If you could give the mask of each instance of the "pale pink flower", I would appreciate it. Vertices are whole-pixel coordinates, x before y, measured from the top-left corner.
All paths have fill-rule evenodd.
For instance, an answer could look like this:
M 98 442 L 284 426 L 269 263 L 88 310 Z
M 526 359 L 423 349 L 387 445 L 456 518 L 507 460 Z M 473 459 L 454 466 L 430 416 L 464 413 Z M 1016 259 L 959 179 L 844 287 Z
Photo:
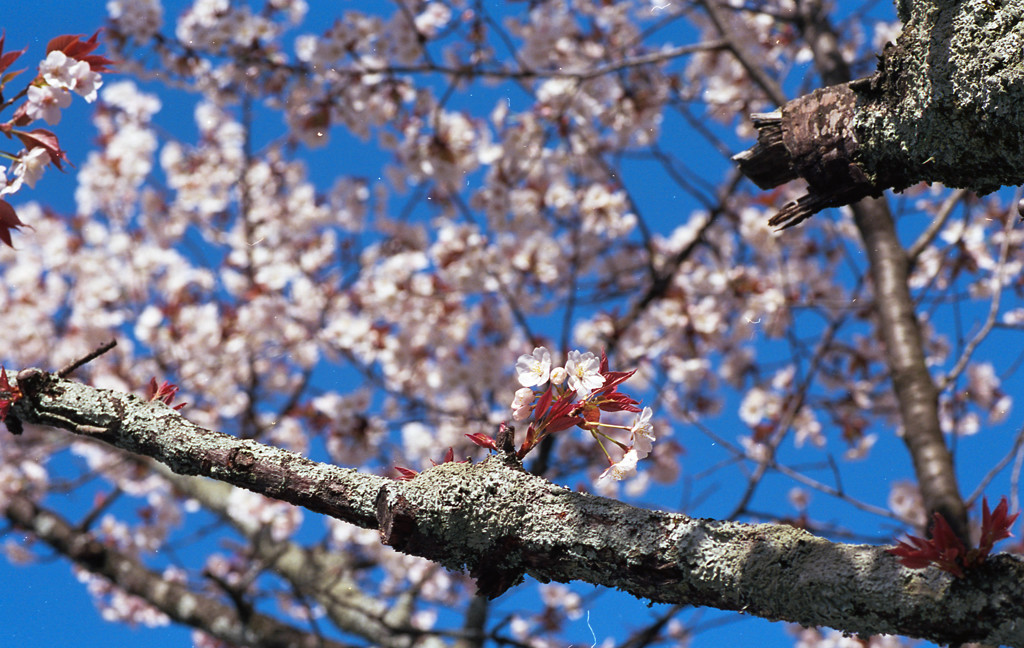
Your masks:
M 49 153 L 43 147 L 38 147 L 22 153 L 12 167 L 12 170 L 15 176 L 23 179 L 24 183 L 28 184 L 31 188 L 35 188 L 35 183 L 40 179 L 46 167 L 51 161 Z
M 40 63 L 39 67 L 39 71 L 45 82 L 51 86 L 56 88 L 71 89 L 74 83 L 74 77 L 71 71 L 72 66 L 77 63 L 75 59 L 69 58 L 62 50 L 54 50 L 49 52 L 45 60 Z
M 62 89 L 71 90 L 82 96 L 88 102 L 95 101 L 97 89 L 102 85 L 101 74 L 92 71 L 88 63 L 68 57 L 65 53 L 59 50 L 52 50 L 39 66 L 40 74 L 49 86 Z
M 23 184 L 24 180 L 21 176 L 13 175 L 8 181 L 7 176 L 7 169 L 3 167 L 0 167 L 0 196 L 16 193 Z
M 61 88 L 50 86 L 30 86 L 27 93 L 28 105 L 26 109 L 26 115 L 33 120 L 42 119 L 53 126 L 61 121 L 61 109 L 66 108 L 70 105 L 72 99 L 70 93 Z
M 644 458 L 650 453 L 655 439 L 653 432 L 653 426 L 650 420 L 653 413 L 651 407 L 645 407 L 641 413 L 636 416 L 631 427 L 632 446 L 637 453 L 639 458 Z
M 927 517 L 920 492 L 916 484 L 908 481 L 898 481 L 891 486 L 888 501 L 889 508 L 903 520 L 919 529 L 923 529 L 927 521 Z
M 526 405 L 514 410 L 512 418 L 516 421 L 522 421 L 528 419 L 532 411 L 532 407 L 529 405 Z
M 533 390 L 529 387 L 523 387 L 516 391 L 511 406 L 513 410 L 519 409 L 531 402 L 534 396 Z
M 871 449 L 878 439 L 878 434 L 867 434 L 860 437 L 854 445 L 844 452 L 844 458 L 851 461 L 866 458 Z
M 429 38 L 433 38 L 451 20 L 451 10 L 445 5 L 439 2 L 432 2 L 427 5 L 423 12 L 416 16 L 414 20 L 416 29 L 420 34 Z
M 601 480 L 608 478 L 619 481 L 635 475 L 637 463 L 639 459 L 638 453 L 635 449 L 631 449 L 617 462 L 611 465 L 597 478 Z
M 510 407 L 513 411 L 513 419 L 517 421 L 522 421 L 529 417 L 532 411 L 534 392 L 532 388 L 528 387 L 523 387 L 516 391 L 515 396 Z
M 140 42 L 149 38 L 159 30 L 163 23 L 163 8 L 158 0 L 107 0 L 107 13 L 111 20 L 121 32 L 131 35 L 134 39 Z
M 580 398 L 586 398 L 596 389 L 600 388 L 603 384 L 605 379 L 600 373 L 600 364 L 598 358 L 591 352 L 582 353 L 573 349 L 569 354 L 565 367 L 568 377 L 568 386 L 575 391 Z
M 72 66 L 71 71 L 74 79 L 72 89 L 75 93 L 81 95 L 86 102 L 93 103 L 97 97 L 97 91 L 103 84 L 101 75 L 97 72 L 93 72 L 86 62 L 81 61 Z
M 809 504 L 810 496 L 806 490 L 798 487 L 793 487 L 788 492 L 787 497 L 791 505 L 796 509 L 801 512 L 806 510 Z
M 564 367 L 557 367 L 551 370 L 550 376 L 550 380 L 552 384 L 556 385 L 560 385 L 564 384 L 568 377 L 568 373 L 566 371 Z
M 778 393 L 767 391 L 760 387 L 753 387 L 745 395 L 740 405 L 739 414 L 741 419 L 752 428 L 763 420 L 775 420 L 782 412 L 782 400 Z
M 519 357 L 516 364 L 517 379 L 523 387 L 530 387 L 542 385 L 549 380 L 551 368 L 551 356 L 549 350 L 545 347 L 536 347 L 532 354 L 524 354 Z

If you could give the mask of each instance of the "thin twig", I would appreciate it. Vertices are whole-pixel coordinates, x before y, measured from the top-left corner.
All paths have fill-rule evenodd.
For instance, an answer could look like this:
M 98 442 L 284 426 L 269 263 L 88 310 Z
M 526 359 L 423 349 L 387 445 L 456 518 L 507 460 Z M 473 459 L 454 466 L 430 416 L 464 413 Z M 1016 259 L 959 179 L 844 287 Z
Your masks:
M 1019 453 L 1024 443 L 1024 427 L 1021 427 L 1017 434 L 1012 447 L 1008 453 L 992 468 L 985 475 L 974 490 L 967 499 L 966 502 L 969 506 L 981 496 L 984 490 L 997 474 L 1003 470 L 1016 455 L 1020 461 Z
M 992 273 L 993 289 L 993 294 L 988 315 L 981 328 L 965 347 L 956 364 L 940 382 L 939 387 L 940 391 L 945 389 L 957 379 L 967 366 L 973 353 L 990 332 L 997 321 L 1003 289 L 1003 283 L 1001 276 L 1007 260 L 1010 236 L 1010 232 L 1014 226 L 1015 220 L 1011 215 L 1007 215 L 998 262 Z
M 918 237 L 908 250 L 907 255 L 909 264 L 912 268 L 920 255 L 935 238 L 948 220 L 956 205 L 964 199 L 969 190 L 959 189 L 950 195 L 942 204 L 928 228 Z
M 102 344 L 93 351 L 78 359 L 72 361 L 60 369 L 57 373 L 60 378 L 65 378 L 77 369 L 114 348 L 117 343 L 115 338 L 110 341 Z

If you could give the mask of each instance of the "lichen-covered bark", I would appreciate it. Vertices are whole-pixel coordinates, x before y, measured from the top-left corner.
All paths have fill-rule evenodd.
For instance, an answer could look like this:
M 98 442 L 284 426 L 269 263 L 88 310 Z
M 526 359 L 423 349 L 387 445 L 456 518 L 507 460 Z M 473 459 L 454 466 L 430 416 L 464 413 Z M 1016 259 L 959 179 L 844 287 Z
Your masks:
M 757 124 L 761 144 L 736 156 L 741 169 L 765 189 L 788 180 L 785 173 L 766 175 L 760 170 L 773 167 L 790 170 L 788 175 L 804 177 L 811 185 L 806 197 L 783 208 L 775 219 L 776 225 L 790 226 L 821 209 L 855 202 L 866 196 L 877 196 L 888 187 L 900 190 L 920 182 L 938 182 L 984 194 L 1003 186 L 1024 184 L 1024 0 L 947 0 L 911 3 L 911 13 L 900 37 L 880 55 L 878 71 L 870 77 L 832 86 L 791 101 L 780 107 L 778 123 L 766 119 Z M 834 172 L 822 176 L 819 167 L 808 163 L 808 151 L 817 151 Z M 820 101 L 821 97 L 842 96 L 852 91 L 851 101 Z M 791 135 L 783 147 L 777 146 L 780 131 Z M 815 128 L 806 128 L 809 116 Z
M 863 92 L 855 123 L 862 163 L 871 177 L 891 183 L 898 189 L 917 182 L 939 182 L 951 187 L 966 187 L 983 194 L 1002 186 L 1024 184 L 1024 0 L 950 0 L 939 2 L 911 2 L 911 15 L 894 47 L 884 51 L 876 78 Z
M 926 638 L 939 643 L 976 641 L 1024 647 L 1024 561 L 1001 554 L 959 581 L 933 569 L 916 571 L 903 568 L 882 547 L 837 544 L 785 525 L 743 524 L 690 518 L 684 515 L 638 508 L 613 500 L 574 492 L 523 471 L 511 456 L 493 456 L 478 464 L 446 463 L 403 483 L 318 463 L 290 452 L 200 428 L 166 406 L 114 391 L 94 389 L 33 370 L 19 373 L 19 386 L 27 394 L 14 405 L 11 414 L 26 422 L 49 424 L 152 457 L 182 474 L 205 475 L 381 531 L 383 541 L 399 550 L 426 557 L 452 569 L 469 569 L 484 593 L 495 597 L 528 574 L 542 581 L 582 581 L 623 590 L 650 601 L 708 606 L 810 625 L 823 625 L 858 634 L 892 633 Z

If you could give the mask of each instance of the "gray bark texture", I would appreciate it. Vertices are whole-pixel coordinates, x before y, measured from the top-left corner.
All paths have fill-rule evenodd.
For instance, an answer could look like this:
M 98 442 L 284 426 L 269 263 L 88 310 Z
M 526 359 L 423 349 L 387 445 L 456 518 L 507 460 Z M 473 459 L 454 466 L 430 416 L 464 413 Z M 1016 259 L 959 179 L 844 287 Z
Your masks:
M 773 225 L 788 227 L 827 207 L 851 204 L 866 196 L 879 196 L 888 187 L 898 191 L 920 182 L 940 182 L 948 187 L 968 188 L 982 195 L 1003 186 L 1024 184 L 1024 0 L 916 0 L 910 4 L 901 36 L 881 54 L 878 69 L 873 76 L 825 88 L 786 103 L 778 112 L 753 116 L 760 135 L 758 145 L 734 157 L 745 174 L 763 188 L 770 188 L 800 176 L 809 184 L 807 195 L 782 209 L 772 220 Z
M 297 454 L 196 426 L 167 406 L 124 393 L 88 387 L 33 368 L 19 372 L 17 382 L 24 395 L 13 406 L 8 419 L 65 429 L 155 459 L 180 475 L 203 475 L 379 531 L 383 542 L 400 551 L 424 557 L 453 570 L 469 570 L 484 595 L 496 597 L 529 575 L 542 582 L 579 580 L 624 591 L 652 602 L 708 606 L 808 625 L 833 627 L 856 636 L 885 633 L 925 638 L 938 643 L 980 642 L 1024 647 L 1024 561 L 1005 554 L 994 556 L 959 580 L 935 569 L 911 570 L 903 567 L 881 547 L 834 543 L 786 525 L 747 524 L 690 518 L 685 515 L 638 508 L 613 500 L 572 491 L 525 472 L 512 455 L 494 455 L 479 463 L 444 463 L 405 483 L 312 461 Z M 25 524 L 31 523 L 31 502 L 24 502 Z

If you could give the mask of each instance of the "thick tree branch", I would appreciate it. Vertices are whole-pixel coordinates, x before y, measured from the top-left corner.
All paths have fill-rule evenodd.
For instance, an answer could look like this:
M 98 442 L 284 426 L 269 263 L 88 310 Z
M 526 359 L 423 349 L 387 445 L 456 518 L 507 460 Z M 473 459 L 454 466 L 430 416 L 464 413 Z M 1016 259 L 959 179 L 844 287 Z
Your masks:
M 918 1 L 896 44 L 884 49 L 875 75 L 847 83 L 825 79 L 834 85 L 785 103 L 774 118 L 758 120 L 759 145 L 734 157 L 742 170 L 763 189 L 773 187 L 799 175 L 809 181 L 808 195 L 782 209 L 772 222 L 787 228 L 826 207 L 851 204 L 866 196 L 879 196 L 888 187 L 898 191 L 920 182 L 940 182 L 947 186 L 969 188 L 983 195 L 1002 186 L 1024 184 L 1024 150 L 1019 133 L 1024 132 L 1024 20 L 1024 0 L 995 3 L 985 0 L 947 0 L 928 3 Z M 839 72 L 836 66 L 825 65 L 825 71 Z
M 999 554 L 960 581 L 934 569 L 916 571 L 904 568 L 881 547 L 836 544 L 789 526 L 720 522 L 637 508 L 612 500 L 571 491 L 528 473 L 504 457 L 494 456 L 478 464 L 446 463 L 424 472 L 410 482 L 398 482 L 310 461 L 295 454 L 197 427 L 161 403 L 145 402 L 135 396 L 86 386 L 28 369 L 19 374 L 18 385 L 27 394 L 14 405 L 11 413 L 26 422 L 53 425 L 159 459 L 178 473 L 206 475 L 369 528 L 379 528 L 384 542 L 404 552 L 425 557 L 452 569 L 468 569 L 485 595 L 497 596 L 529 574 L 542 582 L 579 580 L 620 589 L 655 602 L 710 606 L 805 624 L 830 626 L 855 634 L 891 633 L 926 638 L 939 643 L 977 641 L 1024 647 L 1024 560 Z
M 969 542 L 966 510 L 959 488 L 951 456 L 942 433 L 938 409 L 938 391 L 928 369 L 924 352 L 924 345 L 909 290 L 908 278 L 910 262 L 897 236 L 887 203 L 884 199 L 863 200 L 853 206 L 854 220 L 863 239 L 872 278 L 879 331 L 885 344 L 890 371 L 904 429 L 904 440 L 908 447 L 926 510 L 940 512 L 963 542 Z
M 262 614 L 255 613 L 241 620 L 236 609 L 213 598 L 195 593 L 184 585 L 166 580 L 163 576 L 148 569 L 139 561 L 123 554 L 88 534 L 77 530 L 62 517 L 37 505 L 26 497 L 14 495 L 5 508 L 6 517 L 14 526 L 29 531 L 38 539 L 90 572 L 105 577 L 125 592 L 140 597 L 175 621 L 197 629 L 231 644 L 267 648 L 343 648 L 347 645 L 319 637 Z

